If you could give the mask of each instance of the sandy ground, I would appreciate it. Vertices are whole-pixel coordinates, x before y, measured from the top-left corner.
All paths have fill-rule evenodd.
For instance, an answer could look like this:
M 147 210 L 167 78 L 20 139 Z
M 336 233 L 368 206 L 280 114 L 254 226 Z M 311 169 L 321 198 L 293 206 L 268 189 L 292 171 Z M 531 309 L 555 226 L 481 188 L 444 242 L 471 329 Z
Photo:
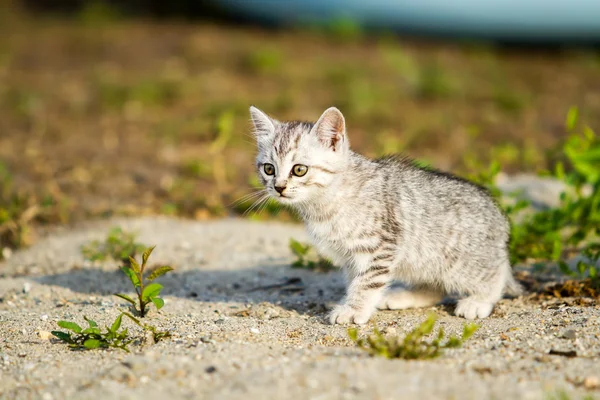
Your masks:
M 18 252 L 0 266 L 0 398 L 15 399 L 130 399 L 236 398 L 253 399 L 327 399 L 348 398 L 383 399 L 533 399 L 552 398 L 564 391 L 571 398 L 600 397 L 600 307 L 597 302 L 568 299 L 533 300 L 529 297 L 502 300 L 489 319 L 481 321 L 481 328 L 463 348 L 447 351 L 441 358 L 428 361 L 409 361 L 372 358 L 348 341 L 346 327 L 326 325 L 324 317 L 328 308 L 343 295 L 343 281 L 340 272 L 318 273 L 290 268 L 293 258 L 288 248 L 288 238 L 307 240 L 302 227 L 297 225 L 229 220 L 198 222 L 148 218 L 94 222 L 71 230 L 57 230 L 27 250 Z M 159 312 L 153 312 L 147 321 L 173 332 L 173 338 L 153 345 L 133 345 L 131 354 L 117 350 L 72 351 L 47 335 L 61 318 L 82 323 L 84 315 L 107 325 L 126 304 L 111 293 L 130 289 L 115 263 L 93 264 L 85 263 L 78 248 L 92 239 L 103 239 L 109 227 L 117 225 L 138 232 L 141 243 L 157 245 L 152 262 L 173 264 L 177 271 L 161 279 L 167 305 Z M 449 333 L 460 333 L 464 320 L 452 316 L 452 304 L 424 310 L 378 312 L 372 321 L 382 330 L 401 334 L 423 320 L 429 310 L 437 313 L 439 322 Z M 566 352 L 572 356 L 554 355 L 550 352 Z

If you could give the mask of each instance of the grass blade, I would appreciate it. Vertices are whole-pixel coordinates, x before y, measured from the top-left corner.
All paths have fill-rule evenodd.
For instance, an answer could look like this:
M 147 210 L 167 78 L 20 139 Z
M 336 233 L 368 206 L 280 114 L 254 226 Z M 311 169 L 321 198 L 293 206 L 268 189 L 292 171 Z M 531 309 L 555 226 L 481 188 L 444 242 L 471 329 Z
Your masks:
M 144 290 L 142 294 L 142 299 L 145 301 L 149 299 L 150 298 L 158 296 L 163 286 L 157 283 L 152 283 L 150 284 L 144 288 Z
M 68 343 L 73 343 L 70 334 L 60 331 L 51 331 L 51 334 L 59 339 Z
M 82 331 L 81 334 L 85 334 L 83 335 L 90 334 L 94 334 L 99 335 L 101 334 L 101 330 L 99 328 L 95 327 L 91 327 Z
M 140 281 L 137 275 L 133 269 L 129 267 L 125 266 L 122 266 L 121 269 L 129 278 L 134 287 L 140 287 Z
M 101 345 L 101 341 L 96 339 L 87 339 L 84 343 L 84 347 L 88 349 L 92 349 L 99 348 Z
M 82 329 L 79 325 L 73 322 L 65 321 L 59 321 L 57 322 L 58 326 L 62 327 L 62 328 L 70 330 L 76 333 L 81 333 Z
M 135 300 L 134 300 L 130 297 L 128 295 L 115 293 L 114 295 L 127 301 L 133 305 L 135 306 L 136 304 Z
M 123 314 L 120 314 L 115 320 L 112 325 L 110 329 L 110 331 L 116 333 L 120 327 L 122 322 L 122 318 Z
M 145 266 L 149 258 L 155 247 L 156 246 L 151 246 L 145 250 L 142 256 L 142 265 Z
M 140 271 L 140 267 L 138 263 L 133 257 L 129 256 L 129 260 L 131 268 L 133 271 L 139 274 L 141 270 Z
M 151 281 L 169 272 L 174 270 L 172 267 L 168 266 L 162 266 L 152 271 L 152 272 L 146 279 L 147 281 Z
M 154 304 L 158 310 L 162 308 L 164 305 L 164 301 L 162 298 L 156 297 L 151 297 L 150 299 Z
M 140 326 L 142 326 L 139 320 L 129 313 L 125 312 L 123 312 L 122 315 L 126 316 L 132 320 L 135 323 Z
M 90 319 L 85 316 L 84 315 L 84 320 L 88 322 L 90 328 L 94 328 L 98 326 L 96 322 Z

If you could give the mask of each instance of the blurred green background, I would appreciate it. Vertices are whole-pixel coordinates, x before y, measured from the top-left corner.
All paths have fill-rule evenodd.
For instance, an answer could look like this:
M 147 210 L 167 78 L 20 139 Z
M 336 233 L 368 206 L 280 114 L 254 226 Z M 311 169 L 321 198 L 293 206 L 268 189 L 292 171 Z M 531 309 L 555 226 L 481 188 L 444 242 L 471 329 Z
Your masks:
M 242 214 L 252 203 L 234 202 L 257 187 L 253 163 L 254 149 L 247 109 L 251 103 L 279 119 L 316 120 L 325 108 L 335 105 L 346 115 L 351 146 L 370 157 L 401 151 L 441 168 L 465 175 L 486 167 L 491 160 L 498 160 L 506 173 L 547 169 L 566 135 L 564 121 L 569 106 L 578 105 L 582 119 L 594 129 L 600 126 L 600 51 L 592 48 L 562 47 L 510 47 L 471 41 L 428 40 L 379 32 L 364 32 L 347 20 L 320 27 L 265 28 L 226 18 L 207 2 L 112 1 L 2 1 L 0 15 L 0 234 L 4 246 L 30 242 L 32 227 L 116 215 L 167 214 L 199 219 Z M 271 218 L 277 213 L 271 207 L 255 218 Z M 18 230 L 18 239 L 9 243 L 6 234 Z M 283 211 L 277 218 L 291 218 Z

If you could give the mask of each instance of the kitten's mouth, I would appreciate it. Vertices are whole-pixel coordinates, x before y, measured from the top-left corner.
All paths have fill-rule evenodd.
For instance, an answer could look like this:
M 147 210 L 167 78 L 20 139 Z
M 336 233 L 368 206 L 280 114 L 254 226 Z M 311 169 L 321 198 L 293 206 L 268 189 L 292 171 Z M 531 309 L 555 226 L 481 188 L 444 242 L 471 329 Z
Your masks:
M 275 196 L 276 200 L 283 201 L 289 201 L 293 200 L 293 198 L 287 195 L 283 194 L 278 194 Z

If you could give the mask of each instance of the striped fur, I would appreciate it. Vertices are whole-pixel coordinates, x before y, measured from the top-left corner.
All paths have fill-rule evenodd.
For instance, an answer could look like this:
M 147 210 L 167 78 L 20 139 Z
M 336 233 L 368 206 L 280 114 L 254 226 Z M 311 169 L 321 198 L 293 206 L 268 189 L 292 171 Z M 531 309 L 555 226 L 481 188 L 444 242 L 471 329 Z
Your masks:
M 487 317 L 504 292 L 518 292 L 519 288 L 512 275 L 508 257 L 509 223 L 485 189 L 452 175 L 420 168 L 406 158 L 393 157 L 371 160 L 353 152 L 349 146 L 343 115 L 335 108 L 328 109 L 315 124 L 300 122 L 278 122 L 256 108 L 250 107 L 258 145 L 257 165 L 259 177 L 270 195 L 299 212 L 315 245 L 322 254 L 344 268 L 347 279 L 347 293 L 344 300 L 330 314 L 330 323 L 366 323 L 376 308 L 395 309 L 426 306 L 438 303 L 445 294 L 461 295 L 455 314 L 470 319 Z M 394 279 L 404 282 L 412 291 L 385 293 Z M 295 164 L 308 165 L 308 172 L 301 178 L 290 173 Z M 264 163 L 274 164 L 276 172 L 270 176 L 263 172 Z M 285 187 L 281 195 L 274 190 L 274 186 Z

